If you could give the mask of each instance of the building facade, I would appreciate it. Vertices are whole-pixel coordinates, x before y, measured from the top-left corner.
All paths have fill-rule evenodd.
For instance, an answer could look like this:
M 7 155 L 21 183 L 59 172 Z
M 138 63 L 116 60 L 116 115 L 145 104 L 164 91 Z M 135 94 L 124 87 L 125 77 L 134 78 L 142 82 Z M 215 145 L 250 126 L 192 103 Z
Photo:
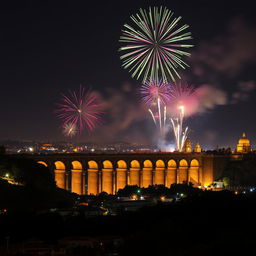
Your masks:
M 195 186 L 208 186 L 221 176 L 222 171 L 230 158 L 227 156 L 219 156 L 198 152 L 200 153 L 155 153 L 119 154 L 103 154 L 99 155 L 87 154 L 64 154 L 42 155 L 34 155 L 33 159 L 39 163 L 48 167 L 54 175 L 57 186 L 75 193 L 88 195 L 92 194 L 96 195 L 103 191 L 114 195 L 118 190 L 123 188 L 127 185 L 137 185 L 141 187 L 147 187 L 151 185 L 164 185 L 168 187 L 175 183 L 187 183 L 191 182 Z

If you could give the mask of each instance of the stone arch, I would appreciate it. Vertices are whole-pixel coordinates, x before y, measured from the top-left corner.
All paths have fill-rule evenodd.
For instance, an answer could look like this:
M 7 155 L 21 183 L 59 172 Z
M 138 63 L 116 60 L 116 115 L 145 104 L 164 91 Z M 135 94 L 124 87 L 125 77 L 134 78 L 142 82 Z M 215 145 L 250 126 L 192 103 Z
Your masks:
M 183 159 L 179 161 L 179 167 L 178 178 L 177 176 L 178 180 L 178 183 L 181 183 L 188 182 L 188 164 L 187 160 Z
M 200 185 L 199 184 L 199 161 L 197 159 L 193 159 L 190 164 L 189 172 L 189 176 L 188 178 L 189 182 L 190 182 L 196 186 Z
M 163 160 L 157 160 L 156 162 L 155 175 L 154 180 L 154 184 L 161 185 L 165 185 L 165 164 Z
M 197 159 L 193 159 L 190 164 L 190 167 L 199 167 L 199 161 Z
M 71 179 L 71 192 L 76 193 L 80 195 L 83 194 L 83 179 L 82 168 L 82 164 L 78 161 L 72 161 L 71 166 L 72 164 Z
M 132 160 L 130 164 L 131 168 L 140 168 L 140 164 L 139 161 L 135 160 Z
M 181 161 L 180 159 L 179 166 L 180 167 L 188 167 L 188 163 L 187 160 L 183 159 Z
M 120 160 L 118 161 L 117 161 L 116 178 L 116 193 L 119 189 L 123 189 L 127 184 L 127 164 L 124 160 Z
M 95 161 L 90 160 L 88 163 L 89 170 L 90 169 L 98 169 L 98 163 Z
M 177 164 L 175 160 L 172 159 L 168 161 L 168 168 L 176 168 L 177 166 Z
M 99 182 L 98 171 L 99 173 L 98 167 L 98 163 L 95 161 L 91 160 L 89 161 L 88 162 L 88 172 L 87 191 L 90 196 L 90 194 L 97 195 L 99 191 Z
M 55 179 L 56 185 L 60 188 L 65 189 L 66 187 L 66 177 L 65 164 L 61 161 L 57 161 L 53 164 L 55 164 L 55 172 L 54 170 L 55 175 Z
M 72 169 L 78 170 L 82 170 L 82 166 L 81 162 L 77 161 L 72 161 Z
M 103 161 L 103 168 L 106 169 L 113 169 L 113 165 L 111 161 L 107 160 Z
M 65 164 L 61 161 L 57 161 L 54 163 L 55 165 L 56 170 L 65 170 Z
M 153 184 L 153 165 L 151 161 L 150 160 L 146 160 L 143 162 L 142 177 L 142 181 L 141 183 L 142 187 L 147 187 Z
M 143 163 L 143 167 L 146 168 L 152 168 L 153 166 L 152 162 L 149 160 L 145 160 Z
M 165 164 L 163 160 L 157 160 L 156 163 L 156 167 L 159 168 L 165 168 Z
M 172 159 L 168 161 L 167 166 L 168 166 L 167 170 L 166 179 L 166 186 L 169 187 L 173 184 L 177 183 L 177 164 L 175 160 L 173 159 Z
M 135 185 L 140 186 L 140 164 L 138 160 L 132 160 L 130 164 L 130 176 L 128 182 L 129 185 Z
M 39 161 L 36 163 L 46 166 L 44 167 L 48 167 L 48 165 L 43 161 Z
M 102 178 L 102 192 L 107 192 L 109 194 L 113 194 L 114 190 L 113 185 L 113 165 L 111 161 L 107 160 L 103 161 Z
M 119 160 L 117 163 L 118 168 L 123 169 L 127 169 L 127 163 L 123 160 Z

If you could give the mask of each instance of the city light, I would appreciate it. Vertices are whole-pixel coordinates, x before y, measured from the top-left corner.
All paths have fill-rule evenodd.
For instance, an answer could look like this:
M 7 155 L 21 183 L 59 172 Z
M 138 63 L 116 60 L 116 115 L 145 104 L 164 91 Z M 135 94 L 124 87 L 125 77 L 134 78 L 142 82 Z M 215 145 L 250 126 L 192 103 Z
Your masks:
M 166 197 L 165 196 L 161 196 L 160 199 L 161 201 L 165 201 Z
M 135 194 L 133 194 L 132 197 L 133 200 L 137 200 L 138 198 L 139 197 Z

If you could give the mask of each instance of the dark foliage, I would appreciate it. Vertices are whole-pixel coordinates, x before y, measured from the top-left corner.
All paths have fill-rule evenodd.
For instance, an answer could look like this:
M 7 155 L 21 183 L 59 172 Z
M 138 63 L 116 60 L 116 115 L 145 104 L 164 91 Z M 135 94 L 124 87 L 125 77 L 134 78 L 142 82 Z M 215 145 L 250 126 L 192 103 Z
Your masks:
M 229 178 L 228 179 L 230 184 L 228 185 L 233 186 L 255 186 L 256 184 L 256 160 L 254 156 L 252 157 L 246 157 L 242 160 L 233 161 L 229 162 L 225 170 L 224 169 L 223 177 Z
M 56 188 L 54 177 L 48 168 L 33 161 L 33 160 L 22 158 L 18 158 L 7 156 L 0 156 L 0 209 L 6 208 L 10 211 L 22 211 L 29 212 L 41 209 L 47 209 L 53 207 L 65 207 L 73 204 L 73 200 L 71 194 L 67 191 Z M 4 178 L 8 175 L 9 179 L 20 185 L 9 184 Z
M 118 196 L 125 197 L 130 197 L 133 195 L 139 195 L 155 197 L 168 196 L 172 197 L 176 195 L 177 193 L 181 194 L 181 193 L 186 195 L 187 196 L 192 196 L 199 193 L 201 191 L 198 189 L 193 187 L 192 183 L 189 184 L 185 183 L 183 184 L 172 184 L 170 188 L 168 188 L 163 185 L 158 185 L 150 186 L 146 188 L 141 188 L 136 185 L 126 186 L 123 189 L 119 189 L 117 193 Z

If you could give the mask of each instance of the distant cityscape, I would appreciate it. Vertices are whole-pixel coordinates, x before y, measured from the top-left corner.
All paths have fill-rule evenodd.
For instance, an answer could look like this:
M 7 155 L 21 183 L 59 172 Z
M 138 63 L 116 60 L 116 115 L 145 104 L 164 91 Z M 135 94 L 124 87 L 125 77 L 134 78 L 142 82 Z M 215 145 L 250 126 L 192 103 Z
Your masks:
M 130 143 L 126 142 L 106 143 L 98 144 L 100 143 L 90 143 L 82 142 L 78 143 L 63 141 L 56 142 L 42 141 L 22 140 L 24 141 L 12 140 L 6 140 L 4 141 L 0 141 L 0 145 L 4 145 L 6 154 L 42 154 L 65 153 L 78 153 L 91 154 L 89 153 L 97 154 L 126 153 L 139 153 L 160 152 L 159 148 L 155 145 L 150 144 Z M 253 152 L 254 150 L 250 140 L 248 139 L 246 134 L 244 132 L 241 137 L 237 141 L 236 148 L 232 148 L 229 146 L 224 147 L 206 148 L 202 147 L 198 142 L 194 146 L 188 138 L 184 145 L 183 152 L 198 152 L 198 147 L 200 148 L 199 152 L 204 151 L 222 151 L 233 153 L 237 152 L 240 153 L 244 153 Z M 175 144 L 170 144 L 169 148 L 167 148 L 165 152 L 171 152 L 175 151 Z
M 152 145 L 146 145 L 135 143 L 131 143 L 121 142 L 104 144 L 84 143 L 59 142 L 49 142 L 27 141 L 1 141 L 0 145 L 4 145 L 7 154 L 22 154 L 27 153 L 31 154 L 33 153 L 37 154 L 38 153 L 48 154 L 55 153 L 120 153 L 151 152 L 158 151 L 158 149 Z

